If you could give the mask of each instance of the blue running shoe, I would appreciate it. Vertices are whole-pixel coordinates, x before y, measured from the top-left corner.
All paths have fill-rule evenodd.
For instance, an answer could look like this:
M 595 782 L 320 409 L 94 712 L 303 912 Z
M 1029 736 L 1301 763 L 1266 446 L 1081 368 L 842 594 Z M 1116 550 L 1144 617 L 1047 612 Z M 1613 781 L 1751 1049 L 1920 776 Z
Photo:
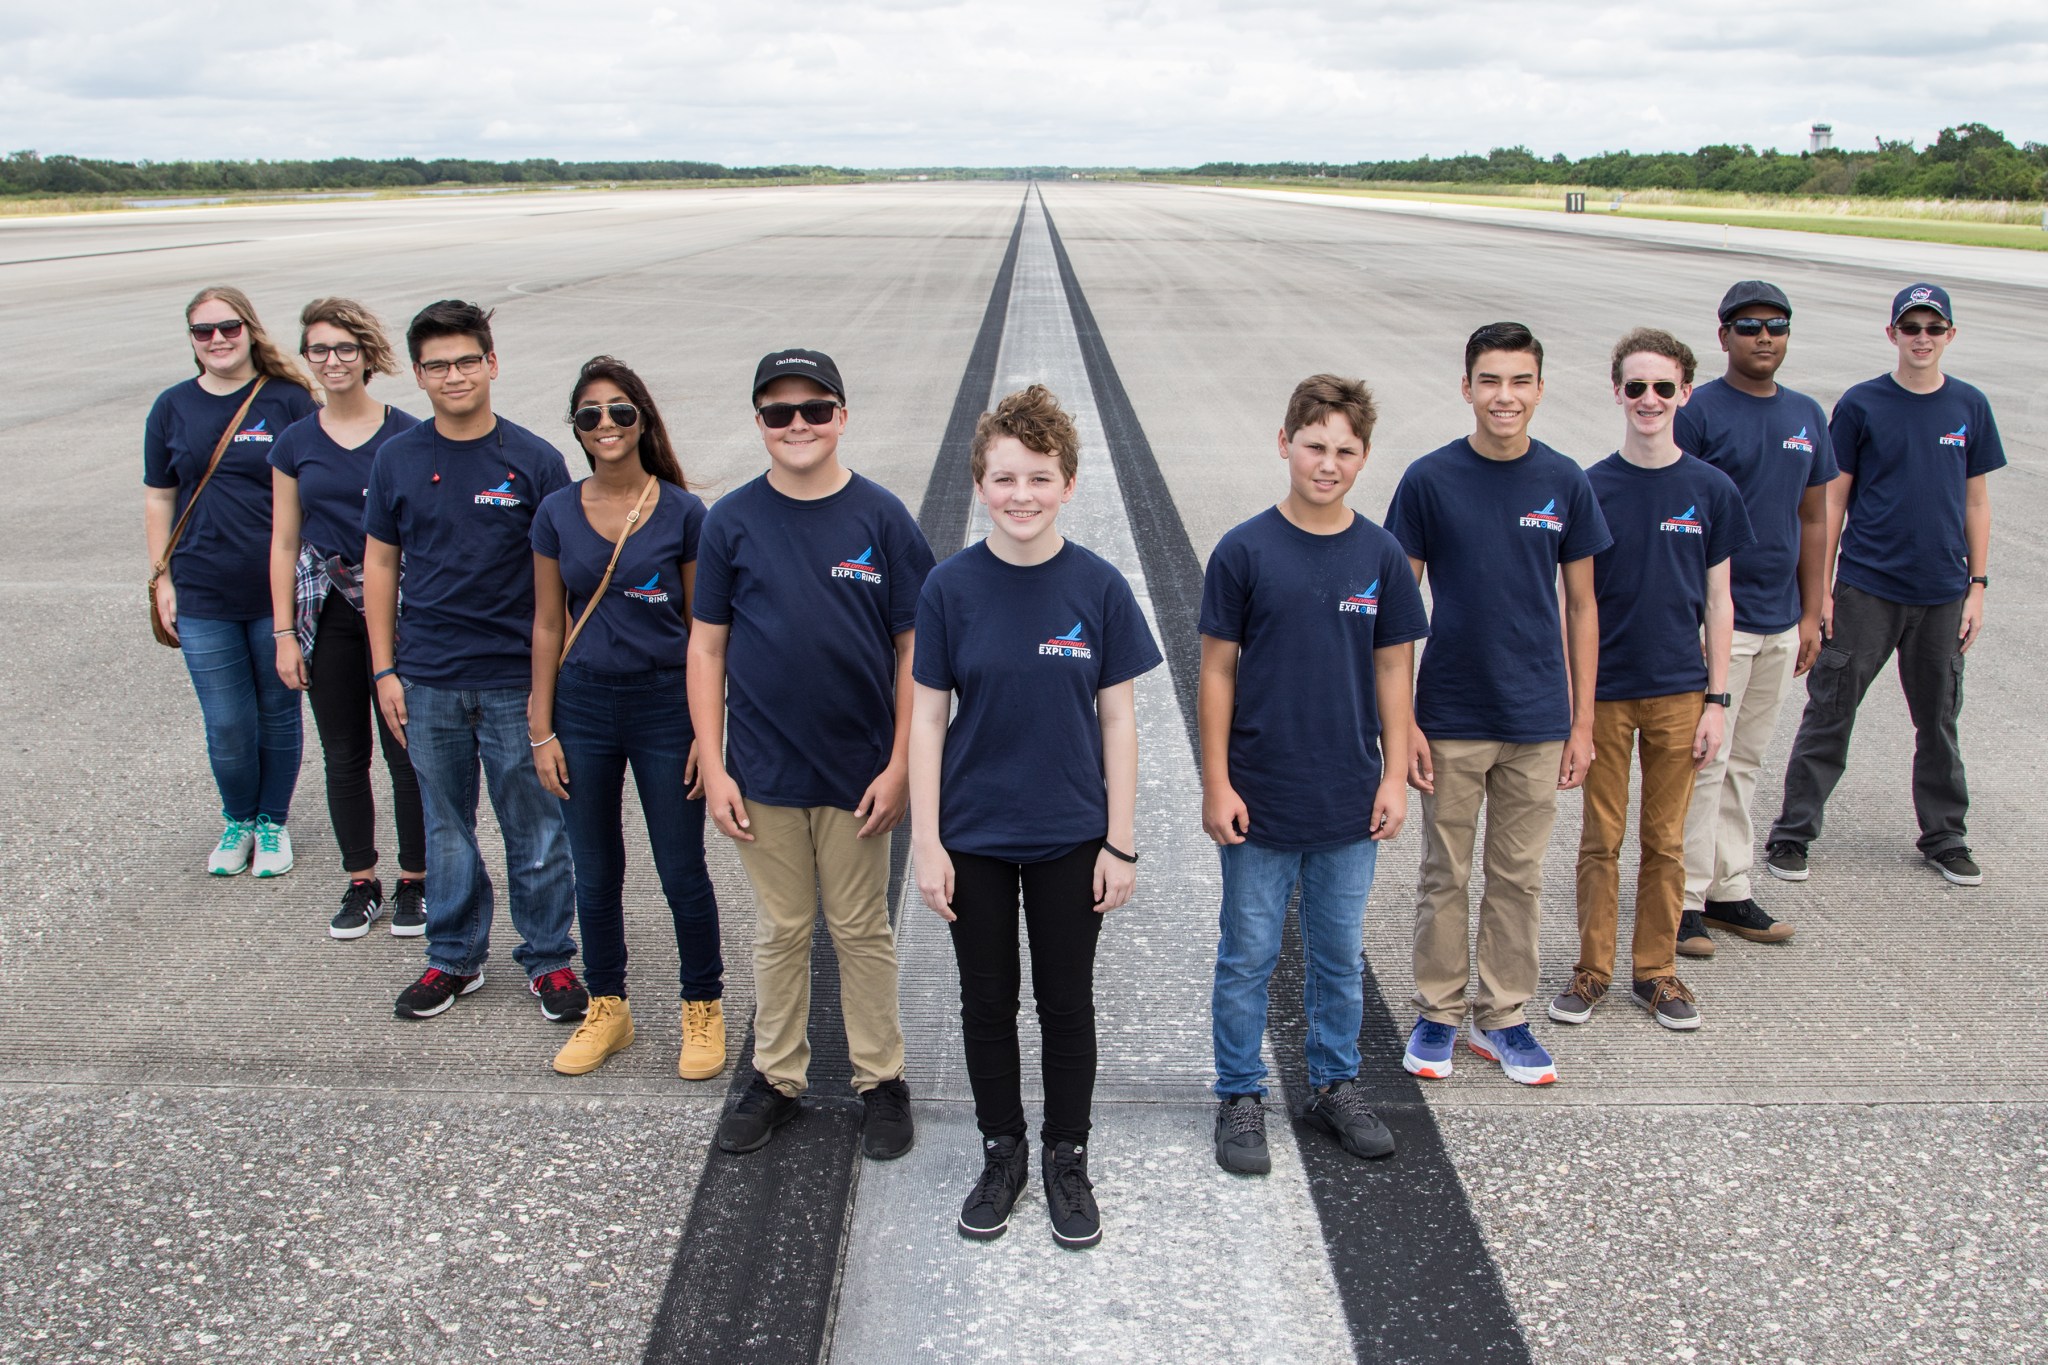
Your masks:
M 1468 1038 L 1468 1045 L 1478 1056 L 1498 1063 L 1509 1079 L 1525 1085 L 1542 1085 L 1554 1083 L 1557 1078 L 1553 1057 L 1535 1039 L 1525 1023 L 1507 1029 L 1481 1030 L 1474 1020 Z
M 1456 1026 L 1418 1018 L 1411 1032 L 1402 1064 L 1409 1073 L 1428 1079 L 1442 1079 L 1450 1077 L 1453 1071 L 1453 1052 L 1457 1034 Z

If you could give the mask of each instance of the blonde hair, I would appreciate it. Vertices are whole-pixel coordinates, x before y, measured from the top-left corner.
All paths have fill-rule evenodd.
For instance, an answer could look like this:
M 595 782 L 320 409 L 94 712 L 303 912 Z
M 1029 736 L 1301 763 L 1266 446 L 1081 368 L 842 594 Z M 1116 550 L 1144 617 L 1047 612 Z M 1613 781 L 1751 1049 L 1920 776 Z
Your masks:
M 208 301 L 219 301 L 227 304 L 246 325 L 250 341 L 251 361 L 257 373 L 276 381 L 292 384 L 312 392 L 318 392 L 317 387 L 291 358 L 283 353 L 265 331 L 248 296 L 233 286 L 217 285 L 200 290 L 188 304 L 184 314 L 188 323 L 195 308 Z M 205 366 L 195 355 L 195 364 L 201 373 L 205 373 Z
M 1055 396 L 1045 386 L 1036 384 L 1001 399 L 992 412 L 984 413 L 977 422 L 970 453 L 971 479 L 978 484 L 986 472 L 988 450 L 998 438 L 1009 436 L 1036 453 L 1057 457 L 1063 479 L 1071 483 L 1078 469 L 1079 437 L 1073 420 L 1060 407 Z
M 394 352 L 380 321 L 367 307 L 353 300 L 337 297 L 315 298 L 303 308 L 299 319 L 301 327 L 300 353 L 305 350 L 307 330 L 316 323 L 324 323 L 338 328 L 352 335 L 361 348 L 365 366 L 365 379 L 374 374 L 395 374 L 399 372 Z

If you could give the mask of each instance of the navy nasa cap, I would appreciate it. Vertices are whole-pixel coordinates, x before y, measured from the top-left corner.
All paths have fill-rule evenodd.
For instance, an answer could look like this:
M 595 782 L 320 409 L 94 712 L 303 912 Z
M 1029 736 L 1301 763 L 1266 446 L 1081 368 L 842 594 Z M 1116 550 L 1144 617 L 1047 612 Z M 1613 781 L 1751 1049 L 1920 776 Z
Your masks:
M 757 366 L 751 394 L 756 398 L 764 387 L 778 379 L 786 377 L 802 377 L 817 383 L 845 403 L 847 396 L 836 364 L 830 357 L 819 351 L 792 348 L 775 351 L 763 357 Z
M 1942 318 L 1952 323 L 1954 319 L 1948 293 L 1939 286 L 1923 282 L 1907 286 L 1895 295 L 1891 311 L 1891 321 L 1894 326 L 1904 314 L 1914 308 L 1927 308 L 1937 312 Z

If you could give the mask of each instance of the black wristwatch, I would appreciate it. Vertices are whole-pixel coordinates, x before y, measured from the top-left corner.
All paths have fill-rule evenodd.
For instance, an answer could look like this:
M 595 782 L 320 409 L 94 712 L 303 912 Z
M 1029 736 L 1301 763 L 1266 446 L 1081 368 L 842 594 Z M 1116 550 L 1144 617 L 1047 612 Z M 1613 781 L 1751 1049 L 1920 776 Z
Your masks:
M 1983 586 L 1988 590 L 1989 579 L 1988 576 L 1971 576 L 1968 580 L 1969 583 Z
M 1705 692 L 1704 697 L 1704 703 L 1720 705 L 1725 709 L 1732 705 L 1732 694 L 1725 692 Z

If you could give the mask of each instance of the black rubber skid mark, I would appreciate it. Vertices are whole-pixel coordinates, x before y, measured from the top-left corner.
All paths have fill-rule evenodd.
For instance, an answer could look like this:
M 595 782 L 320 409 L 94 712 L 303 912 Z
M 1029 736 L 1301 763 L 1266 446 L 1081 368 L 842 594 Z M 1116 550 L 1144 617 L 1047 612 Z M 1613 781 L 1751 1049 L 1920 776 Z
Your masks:
M 1355 1350 L 1364 1362 L 1525 1362 L 1531 1359 L 1511 1304 L 1419 1082 L 1398 1065 L 1405 1042 L 1369 964 L 1365 967 L 1360 1078 L 1398 1143 L 1396 1155 L 1380 1162 L 1359 1161 L 1298 1117 L 1299 1100 L 1307 1096 L 1302 942 L 1291 906 L 1280 963 L 1269 985 L 1271 1042 L 1291 1109 L 1294 1132 Z M 1042 196 L 1050 239 L 1125 502 L 1196 764 L 1201 763 L 1196 713 L 1202 568 Z

